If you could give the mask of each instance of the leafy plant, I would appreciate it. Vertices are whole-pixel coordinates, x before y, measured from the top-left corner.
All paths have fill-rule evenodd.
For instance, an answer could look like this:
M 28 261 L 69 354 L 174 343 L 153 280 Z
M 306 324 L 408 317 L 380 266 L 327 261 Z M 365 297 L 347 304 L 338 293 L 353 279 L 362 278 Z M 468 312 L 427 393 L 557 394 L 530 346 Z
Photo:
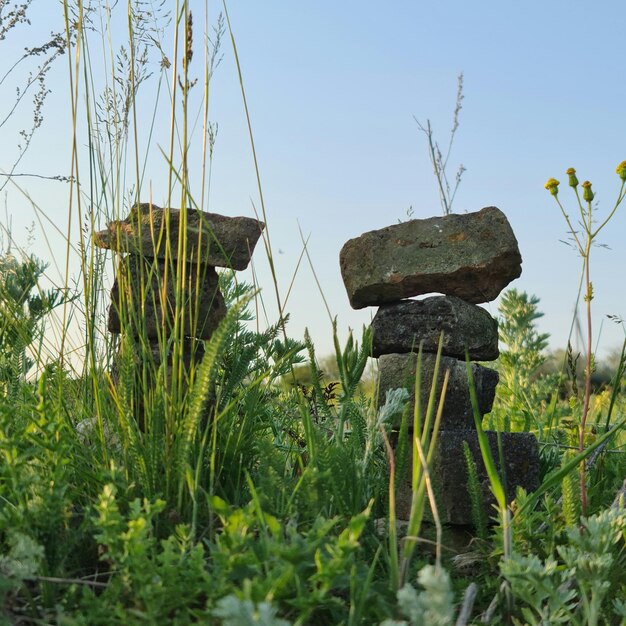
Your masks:
M 503 293 L 499 306 L 498 326 L 499 338 L 502 345 L 496 367 L 500 377 L 493 409 L 489 418 L 496 425 L 504 431 L 537 429 L 541 435 L 546 425 L 541 410 L 545 411 L 558 386 L 557 375 L 544 376 L 539 371 L 546 358 L 545 351 L 549 334 L 537 332 L 537 320 L 544 316 L 538 309 L 539 298 L 510 288 Z
M 425 624 L 436 626 L 447 626 L 453 624 L 455 614 L 454 605 L 454 595 L 449 574 L 445 570 L 428 565 L 422 568 L 418 575 L 418 581 L 423 589 L 419 592 L 407 582 L 397 593 L 398 606 L 401 614 L 408 620 L 384 620 L 380 626 L 418 626 Z
M 597 225 L 594 216 L 593 200 L 595 195 L 588 180 L 582 183 L 582 200 L 579 190 L 579 182 L 574 168 L 568 168 L 567 173 L 569 186 L 573 188 L 577 202 L 578 228 L 573 223 L 558 197 L 559 181 L 551 177 L 544 186 L 554 198 L 566 222 L 573 246 L 581 257 L 585 289 L 584 297 L 586 312 L 586 331 L 585 382 L 584 397 L 578 432 L 578 448 L 581 453 L 585 447 L 586 428 L 592 392 L 591 379 L 595 366 L 595 359 L 593 351 L 593 341 L 591 303 L 594 298 L 590 267 L 591 250 L 599 234 L 612 219 L 626 195 L 626 160 L 617 166 L 616 172 L 622 181 L 615 204 L 606 217 Z M 587 510 L 587 487 L 585 465 L 580 466 L 580 475 L 581 507 L 584 515 Z
M 31 254 L 20 261 L 9 251 L 0 258 L 0 394 L 15 398 L 16 393 L 28 372 L 35 362 L 29 354 L 29 348 L 36 355 L 40 355 L 44 338 L 44 327 L 45 319 L 53 309 L 63 303 L 65 296 L 63 290 L 54 288 L 47 290 L 42 289 L 39 282 L 47 266 Z
M 212 613 L 213 616 L 222 619 L 223 626 L 291 626 L 291 622 L 277 617 L 275 608 L 268 602 L 261 602 L 255 605 L 251 600 L 242 600 L 234 595 L 229 595 L 221 599 Z
M 477 467 L 468 444 L 464 441 L 463 446 L 464 459 L 467 469 L 468 482 L 467 486 L 471 505 L 471 517 L 476 536 L 482 539 L 486 539 L 488 534 L 487 529 L 487 518 L 485 510 L 485 505 L 478 477 Z
M 616 560 L 620 558 L 616 545 L 623 541 L 626 524 L 626 515 L 623 508 L 610 508 L 594 516 L 582 519 L 582 527 L 572 526 L 567 529 L 567 543 L 557 547 L 558 559 L 550 555 L 544 562 L 536 556 L 513 554 L 502 562 L 501 569 L 520 605 L 516 624 L 529 624 L 562 623 L 594 626 L 599 623 L 611 623 L 610 608 L 607 601 L 611 596 L 618 597 L 624 590 L 623 577 L 613 578 Z M 615 612 L 619 614 L 620 608 L 616 605 Z

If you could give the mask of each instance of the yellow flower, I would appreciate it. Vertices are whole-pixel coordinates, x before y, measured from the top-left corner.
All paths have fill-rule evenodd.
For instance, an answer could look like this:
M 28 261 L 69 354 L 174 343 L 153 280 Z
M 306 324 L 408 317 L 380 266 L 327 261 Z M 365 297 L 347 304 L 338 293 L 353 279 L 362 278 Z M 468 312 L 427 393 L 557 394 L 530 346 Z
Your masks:
M 584 188 L 583 195 L 583 199 L 587 202 L 592 202 L 594 197 L 594 194 L 591 188 L 592 185 L 590 181 L 586 181 L 582 183 L 583 190 Z
M 579 182 L 576 176 L 576 170 L 573 168 L 569 168 L 566 172 L 569 178 L 568 182 L 570 186 L 576 188 L 579 183 Z
M 558 186 L 560 183 L 559 181 L 553 178 L 550 178 L 544 185 L 545 189 L 549 190 L 552 195 L 557 195 L 558 193 Z
M 622 181 L 626 181 L 626 161 L 622 161 L 616 168 L 616 172 L 620 177 Z

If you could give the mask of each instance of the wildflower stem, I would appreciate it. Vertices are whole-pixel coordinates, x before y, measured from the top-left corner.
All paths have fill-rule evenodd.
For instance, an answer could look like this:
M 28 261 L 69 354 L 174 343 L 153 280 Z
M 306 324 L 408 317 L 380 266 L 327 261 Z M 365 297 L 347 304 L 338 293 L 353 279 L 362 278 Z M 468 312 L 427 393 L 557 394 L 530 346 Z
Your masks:
M 575 241 L 579 251 L 582 256 L 585 253 L 576 231 L 573 226 L 568 215 L 565 210 L 557 196 L 554 196 L 557 203 L 565 219 L 568 226 L 570 232 Z
M 578 188 L 578 180 L 574 168 L 569 168 L 566 173 L 569 177 L 569 185 L 573 187 L 581 218 L 580 224 L 585 233 L 584 246 L 582 242 L 582 234 L 579 236 L 558 197 L 558 188 L 559 182 L 553 178 L 548 179 L 545 187 L 554 197 L 565 219 L 568 229 L 574 240 L 583 261 L 583 271 L 581 277 L 585 282 L 585 296 L 587 323 L 585 380 L 583 405 L 579 427 L 579 438 L 578 447 L 581 454 L 585 449 L 585 431 L 590 407 L 591 391 L 591 378 L 593 371 L 594 358 L 593 351 L 593 330 L 591 312 L 591 302 L 593 298 L 593 285 L 591 281 L 590 266 L 590 260 L 591 248 L 595 239 L 600 232 L 612 218 L 626 195 L 626 162 L 621 162 L 616 171 L 622 181 L 616 202 L 607 216 L 594 231 L 593 224 L 593 206 L 594 194 L 590 181 L 582 182 L 583 194 L 582 200 Z M 587 514 L 586 468 L 584 461 L 580 465 L 580 484 L 581 506 L 583 517 Z M 582 202 L 586 202 L 586 208 Z
M 590 402 L 591 394 L 592 354 L 592 322 L 591 311 L 592 289 L 590 277 L 590 252 L 592 241 L 592 237 L 588 235 L 584 258 L 586 291 L 585 300 L 586 304 L 587 324 L 586 369 L 585 372 L 585 386 L 584 401 L 579 431 L 579 451 L 582 452 L 585 446 L 584 437 Z M 587 507 L 586 472 L 584 461 L 580 467 L 580 480 L 581 510 L 583 515 L 586 515 Z M 591 216 L 591 206 L 589 210 Z
M 626 181 L 623 181 L 618 195 L 618 198 L 612 210 L 604 221 L 600 225 L 596 230 L 591 233 L 592 238 L 595 238 L 604 227 L 610 220 L 613 216 L 626 195 Z

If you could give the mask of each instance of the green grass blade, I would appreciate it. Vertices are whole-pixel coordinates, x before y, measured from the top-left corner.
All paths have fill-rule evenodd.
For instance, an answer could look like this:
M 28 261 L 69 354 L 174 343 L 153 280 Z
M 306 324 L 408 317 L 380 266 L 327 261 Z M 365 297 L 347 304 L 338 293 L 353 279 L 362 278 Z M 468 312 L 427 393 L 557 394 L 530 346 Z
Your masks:
M 600 437 L 583 451 L 575 456 L 560 468 L 550 473 L 544 480 L 540 487 L 527 498 L 522 506 L 516 511 L 516 515 L 521 515 L 526 511 L 533 508 L 543 494 L 560 484 L 563 478 L 577 467 L 592 453 L 620 430 L 626 426 L 626 418 L 612 426 L 610 430 Z

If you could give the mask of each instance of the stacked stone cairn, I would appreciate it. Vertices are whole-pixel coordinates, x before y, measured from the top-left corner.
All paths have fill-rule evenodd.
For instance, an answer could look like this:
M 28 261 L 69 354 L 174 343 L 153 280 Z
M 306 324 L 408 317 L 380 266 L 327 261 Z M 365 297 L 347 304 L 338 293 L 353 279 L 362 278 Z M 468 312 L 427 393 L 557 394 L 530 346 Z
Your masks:
M 438 512 L 442 521 L 454 525 L 471 525 L 472 519 L 463 442 L 468 444 L 476 465 L 487 514 L 492 514 L 489 482 L 480 452 L 469 391 L 466 361 L 466 350 L 471 361 L 492 361 L 499 356 L 497 323 L 486 310 L 475 305 L 494 300 L 507 285 L 521 274 L 521 257 L 516 239 L 505 215 L 497 207 L 487 207 L 477 212 L 409 221 L 366 233 L 345 243 L 340 254 L 341 271 L 351 305 L 356 309 L 372 306 L 380 306 L 373 320 L 373 356 L 379 360 L 379 407 L 384 404 L 387 390 L 405 387 L 411 395 L 412 407 L 415 400 L 415 376 L 420 344 L 422 348 L 420 406 L 425 410 L 433 383 L 436 355 L 442 333 L 442 355 L 436 383 L 438 399 L 446 369 L 449 376 L 432 473 L 437 495 Z M 531 492 L 538 487 L 538 443 L 531 433 L 501 433 L 505 475 L 508 498 L 512 498 L 518 485 Z M 471 368 L 480 414 L 484 415 L 491 411 L 499 376 L 494 370 L 472 362 Z M 409 519 L 411 503 L 410 475 L 406 475 L 396 497 L 398 519 Z M 499 458 L 496 432 L 487 432 L 494 460 Z M 414 300 L 408 298 L 433 293 L 445 294 Z
M 219 289 L 216 266 L 242 271 L 248 266 L 252 253 L 264 227 L 263 223 L 247 217 L 229 217 L 187 208 L 184 216 L 180 209 L 165 209 L 149 203 L 134 205 L 127 219 L 110 222 L 105 230 L 95 233 L 94 245 L 121 253 L 117 275 L 112 289 L 107 328 L 112 334 L 131 333 L 135 343 L 142 342 L 143 348 L 135 353 L 151 356 L 153 373 L 158 367 L 165 352 L 170 367 L 174 351 L 172 339 L 176 321 L 176 277 L 179 255 L 183 252 L 186 260 L 183 300 L 178 307 L 182 341 L 182 360 L 186 368 L 203 354 L 203 340 L 209 339 L 226 313 L 224 298 Z M 185 245 L 180 245 L 182 236 Z

